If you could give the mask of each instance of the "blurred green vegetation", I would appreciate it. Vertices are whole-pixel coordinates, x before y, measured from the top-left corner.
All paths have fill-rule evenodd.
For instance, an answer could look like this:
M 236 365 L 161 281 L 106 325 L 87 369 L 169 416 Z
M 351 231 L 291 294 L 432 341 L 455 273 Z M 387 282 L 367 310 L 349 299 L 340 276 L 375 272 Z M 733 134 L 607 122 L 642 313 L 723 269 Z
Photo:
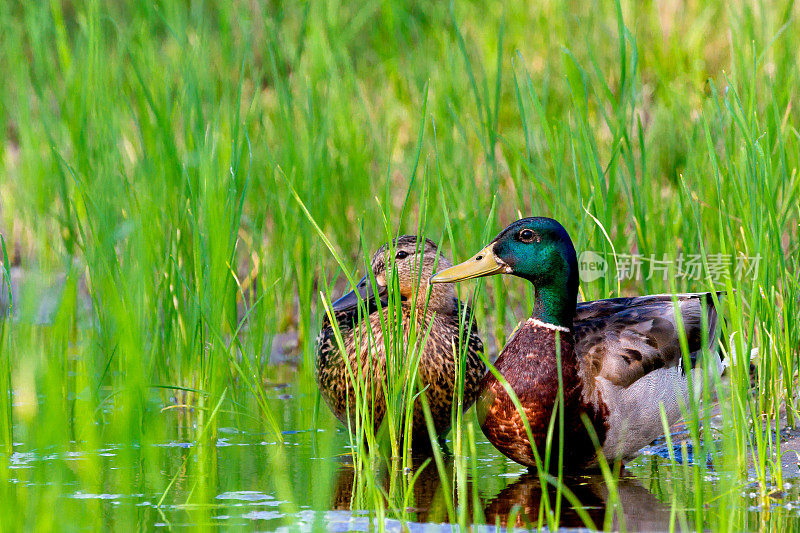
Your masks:
M 345 288 L 342 272 L 290 191 L 294 191 L 352 270 L 364 270 L 363 257 L 393 234 L 425 231 L 459 261 L 518 216 L 549 215 L 564 223 L 579 249 L 597 250 L 613 264 L 613 252 L 661 258 L 700 253 L 707 271 L 712 253 L 735 258 L 721 277 L 618 280 L 612 275 L 581 287 L 587 299 L 634 293 L 734 289 L 725 335 L 737 358 L 723 414 L 727 424 L 721 443 L 705 433 L 696 444 L 725 451 L 729 487 L 739 487 L 749 467 L 763 496 L 780 477 L 779 442 L 761 430 L 797 416 L 799 187 L 798 85 L 799 7 L 791 1 L 773 3 L 686 1 L 612 3 L 559 1 L 505 7 L 477 2 L 60 2 L 0 2 L 0 230 L 14 291 L 12 319 L 0 319 L 0 523 L 7 527 L 76 528 L 159 521 L 155 514 L 128 506 L 118 513 L 94 500 L 95 519 L 59 524 L 57 511 L 72 508 L 64 496 L 79 491 L 143 493 L 173 503 L 198 504 L 194 523 L 214 523 L 208 508 L 223 484 L 215 457 L 220 428 L 235 425 L 275 443 L 297 430 L 321 429 L 306 458 L 344 453 L 342 434 L 315 394 L 312 362 L 321 291 L 332 297 Z M 476 297 L 477 319 L 490 352 L 496 351 L 528 308 L 531 293 L 517 281 L 494 279 Z M 290 446 L 277 445 L 258 470 L 295 472 L 265 483 L 290 512 L 312 499 L 325 509 L 330 484 L 301 481 L 314 466 L 293 466 Z M 698 473 L 690 508 L 712 529 L 756 527 L 743 512 L 730 517 L 725 506 L 741 506 L 738 489 L 704 507 L 713 492 Z M 47 468 L 11 469 L 14 452 L 88 454 L 75 467 L 60 455 Z M 195 443 L 181 460 L 169 462 L 158 444 L 181 438 Z M 119 471 L 112 471 L 93 453 L 109 444 L 117 446 Z M 185 428 L 178 422 L 170 403 L 191 403 L 194 410 Z M 754 275 L 738 275 L 736 263 L 760 256 Z M 757 346 L 756 390 L 751 394 L 748 353 Z M 275 385 L 289 382 L 296 401 L 283 401 Z M 378 490 L 372 490 L 371 509 L 386 505 Z M 331 462 L 322 478 L 332 478 L 336 465 Z

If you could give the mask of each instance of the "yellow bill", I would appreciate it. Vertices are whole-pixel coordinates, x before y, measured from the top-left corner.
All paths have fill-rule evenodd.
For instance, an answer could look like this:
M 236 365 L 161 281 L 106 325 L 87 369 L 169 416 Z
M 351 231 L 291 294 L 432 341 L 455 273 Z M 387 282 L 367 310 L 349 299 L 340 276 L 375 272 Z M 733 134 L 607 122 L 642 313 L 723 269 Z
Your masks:
M 461 263 L 435 274 L 430 280 L 431 283 L 439 283 L 456 282 L 486 276 L 507 272 L 509 267 L 495 255 L 493 251 L 494 242 L 480 251 L 471 258 Z

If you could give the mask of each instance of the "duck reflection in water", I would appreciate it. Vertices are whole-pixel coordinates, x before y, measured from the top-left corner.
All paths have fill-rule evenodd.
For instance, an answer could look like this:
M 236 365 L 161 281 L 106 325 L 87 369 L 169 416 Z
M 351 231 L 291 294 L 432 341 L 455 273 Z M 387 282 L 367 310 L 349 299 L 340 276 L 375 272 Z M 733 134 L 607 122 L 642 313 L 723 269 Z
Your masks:
M 581 504 L 581 508 L 593 523 L 587 524 L 581 515 L 562 494 L 562 510 L 559 523 L 560 527 L 592 527 L 616 530 L 623 528 L 620 518 L 624 521 L 624 529 L 632 531 L 667 530 L 670 523 L 670 509 L 659 500 L 633 476 L 623 472 L 617 483 L 619 500 L 622 510 L 621 518 L 617 513 L 607 517 L 613 511 L 609 499 L 609 491 L 605 480 L 601 474 L 581 475 L 564 478 L 563 482 Z M 502 490 L 486 504 L 484 512 L 487 523 L 518 527 L 537 526 L 543 497 L 538 475 L 531 473 L 525 473 L 513 483 Z M 554 504 L 557 495 L 555 486 L 549 484 L 547 489 L 550 506 Z M 509 523 L 509 518 L 513 518 L 513 523 Z
M 667 530 L 670 525 L 670 509 L 645 488 L 633 475 L 623 472 L 617 483 L 622 516 L 612 511 L 606 482 L 600 474 L 573 476 L 564 479 L 564 484 L 581 503 L 580 512 L 571 506 L 563 493 L 559 526 L 564 527 L 590 527 L 635 530 Z M 389 498 L 388 507 L 399 510 L 407 521 L 441 523 L 450 521 L 447 502 L 451 497 L 454 505 L 458 505 L 454 482 L 452 457 L 444 458 L 444 468 L 452 494 L 447 497 L 434 461 L 418 462 L 408 471 L 391 467 L 384 463 L 374 472 L 374 480 Z M 526 473 L 492 497 L 486 498 L 481 490 L 480 504 L 487 524 L 518 527 L 534 527 L 538 524 L 543 495 L 538 476 L 532 473 Z M 371 508 L 366 489 L 372 481 L 361 475 L 357 481 L 353 464 L 343 464 L 339 470 L 332 499 L 332 508 L 336 510 L 367 510 Z M 467 486 L 468 501 L 468 516 L 475 516 L 472 498 L 474 488 L 471 480 Z M 551 506 L 556 502 L 556 488 L 548 484 L 548 496 Z M 582 515 L 592 522 L 588 525 Z
M 449 522 L 447 501 L 436 464 L 431 459 L 415 458 L 413 466 L 405 471 L 397 465 L 389 465 L 383 461 L 373 473 L 374 479 L 384 494 L 389 497 L 388 507 L 399 510 L 404 514 L 403 519 L 416 522 Z M 343 464 L 339 469 L 332 499 L 332 509 L 337 510 L 368 510 L 370 506 L 366 493 L 371 481 L 363 474 L 356 479 L 356 471 L 352 464 Z M 444 472 L 447 477 L 449 487 L 453 488 L 453 458 L 446 455 L 443 459 Z

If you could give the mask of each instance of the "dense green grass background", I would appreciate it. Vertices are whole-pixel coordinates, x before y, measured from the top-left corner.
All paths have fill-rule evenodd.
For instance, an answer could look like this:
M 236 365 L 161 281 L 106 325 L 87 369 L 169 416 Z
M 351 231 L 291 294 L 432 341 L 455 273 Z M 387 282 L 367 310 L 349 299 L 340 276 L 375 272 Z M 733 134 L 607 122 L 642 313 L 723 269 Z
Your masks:
M 220 413 L 243 417 L 273 439 L 283 430 L 335 425 L 312 407 L 288 414 L 275 407 L 265 384 L 290 381 L 313 407 L 313 342 L 319 318 L 319 291 L 334 295 L 345 286 L 340 268 L 307 216 L 316 221 L 353 272 L 364 270 L 364 255 L 396 233 L 423 232 L 443 243 L 451 258 L 461 261 L 518 216 L 545 215 L 561 220 L 579 248 L 597 252 L 662 256 L 726 254 L 733 262 L 720 277 L 623 280 L 611 276 L 581 287 L 587 299 L 619 294 L 736 288 L 725 333 L 741 361 L 725 402 L 730 428 L 723 445 L 740 471 L 753 460 L 764 488 L 778 444 L 763 437 L 760 423 L 776 424 L 782 409 L 795 418 L 798 346 L 799 88 L 800 8 L 793 2 L 669 2 L 538 2 L 518 6 L 425 2 L 0 2 L 0 221 L 5 263 L 19 281 L 11 319 L 0 324 L 0 441 L 6 462 L 15 442 L 27 449 L 95 450 L 105 443 L 135 443 L 124 459 L 137 467 L 120 485 L 167 492 L 180 465 L 146 466 L 158 458 L 143 444 L 163 441 L 175 431 L 161 409 L 175 393 L 197 403 L 197 424 L 185 430 L 199 442 L 213 443 Z M 63 480 L 101 488 L 109 473 L 92 461 L 82 469 L 31 473 L 31 481 L 53 481 L 39 490 L 8 482 L 0 490 L 0 519 L 20 526 L 59 504 Z M 496 279 L 477 298 L 478 319 L 491 352 L 527 311 L 530 291 L 519 282 Z M 297 368 L 265 363 L 277 349 L 272 338 L 285 332 L 297 332 Z M 758 346 L 757 391 L 750 394 L 747 355 Z M 737 276 L 736 258 L 761 257 L 754 275 Z M 213 466 L 201 459 L 194 467 L 200 475 Z M 291 498 L 291 479 L 280 489 Z M 3 465 L 0 481 L 13 475 Z

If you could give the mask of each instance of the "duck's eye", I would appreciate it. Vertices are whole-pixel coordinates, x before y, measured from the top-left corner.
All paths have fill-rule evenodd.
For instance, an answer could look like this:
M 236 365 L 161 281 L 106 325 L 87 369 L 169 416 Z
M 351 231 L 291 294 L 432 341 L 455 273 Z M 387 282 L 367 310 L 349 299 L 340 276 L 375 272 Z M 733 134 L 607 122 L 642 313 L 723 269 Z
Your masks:
M 518 236 L 520 241 L 527 243 L 533 242 L 534 238 L 535 235 L 533 231 L 529 229 L 525 229 L 521 230 Z
M 409 255 L 406 251 L 400 250 L 402 251 L 398 251 L 396 255 L 396 259 L 399 260 L 405 259 Z

